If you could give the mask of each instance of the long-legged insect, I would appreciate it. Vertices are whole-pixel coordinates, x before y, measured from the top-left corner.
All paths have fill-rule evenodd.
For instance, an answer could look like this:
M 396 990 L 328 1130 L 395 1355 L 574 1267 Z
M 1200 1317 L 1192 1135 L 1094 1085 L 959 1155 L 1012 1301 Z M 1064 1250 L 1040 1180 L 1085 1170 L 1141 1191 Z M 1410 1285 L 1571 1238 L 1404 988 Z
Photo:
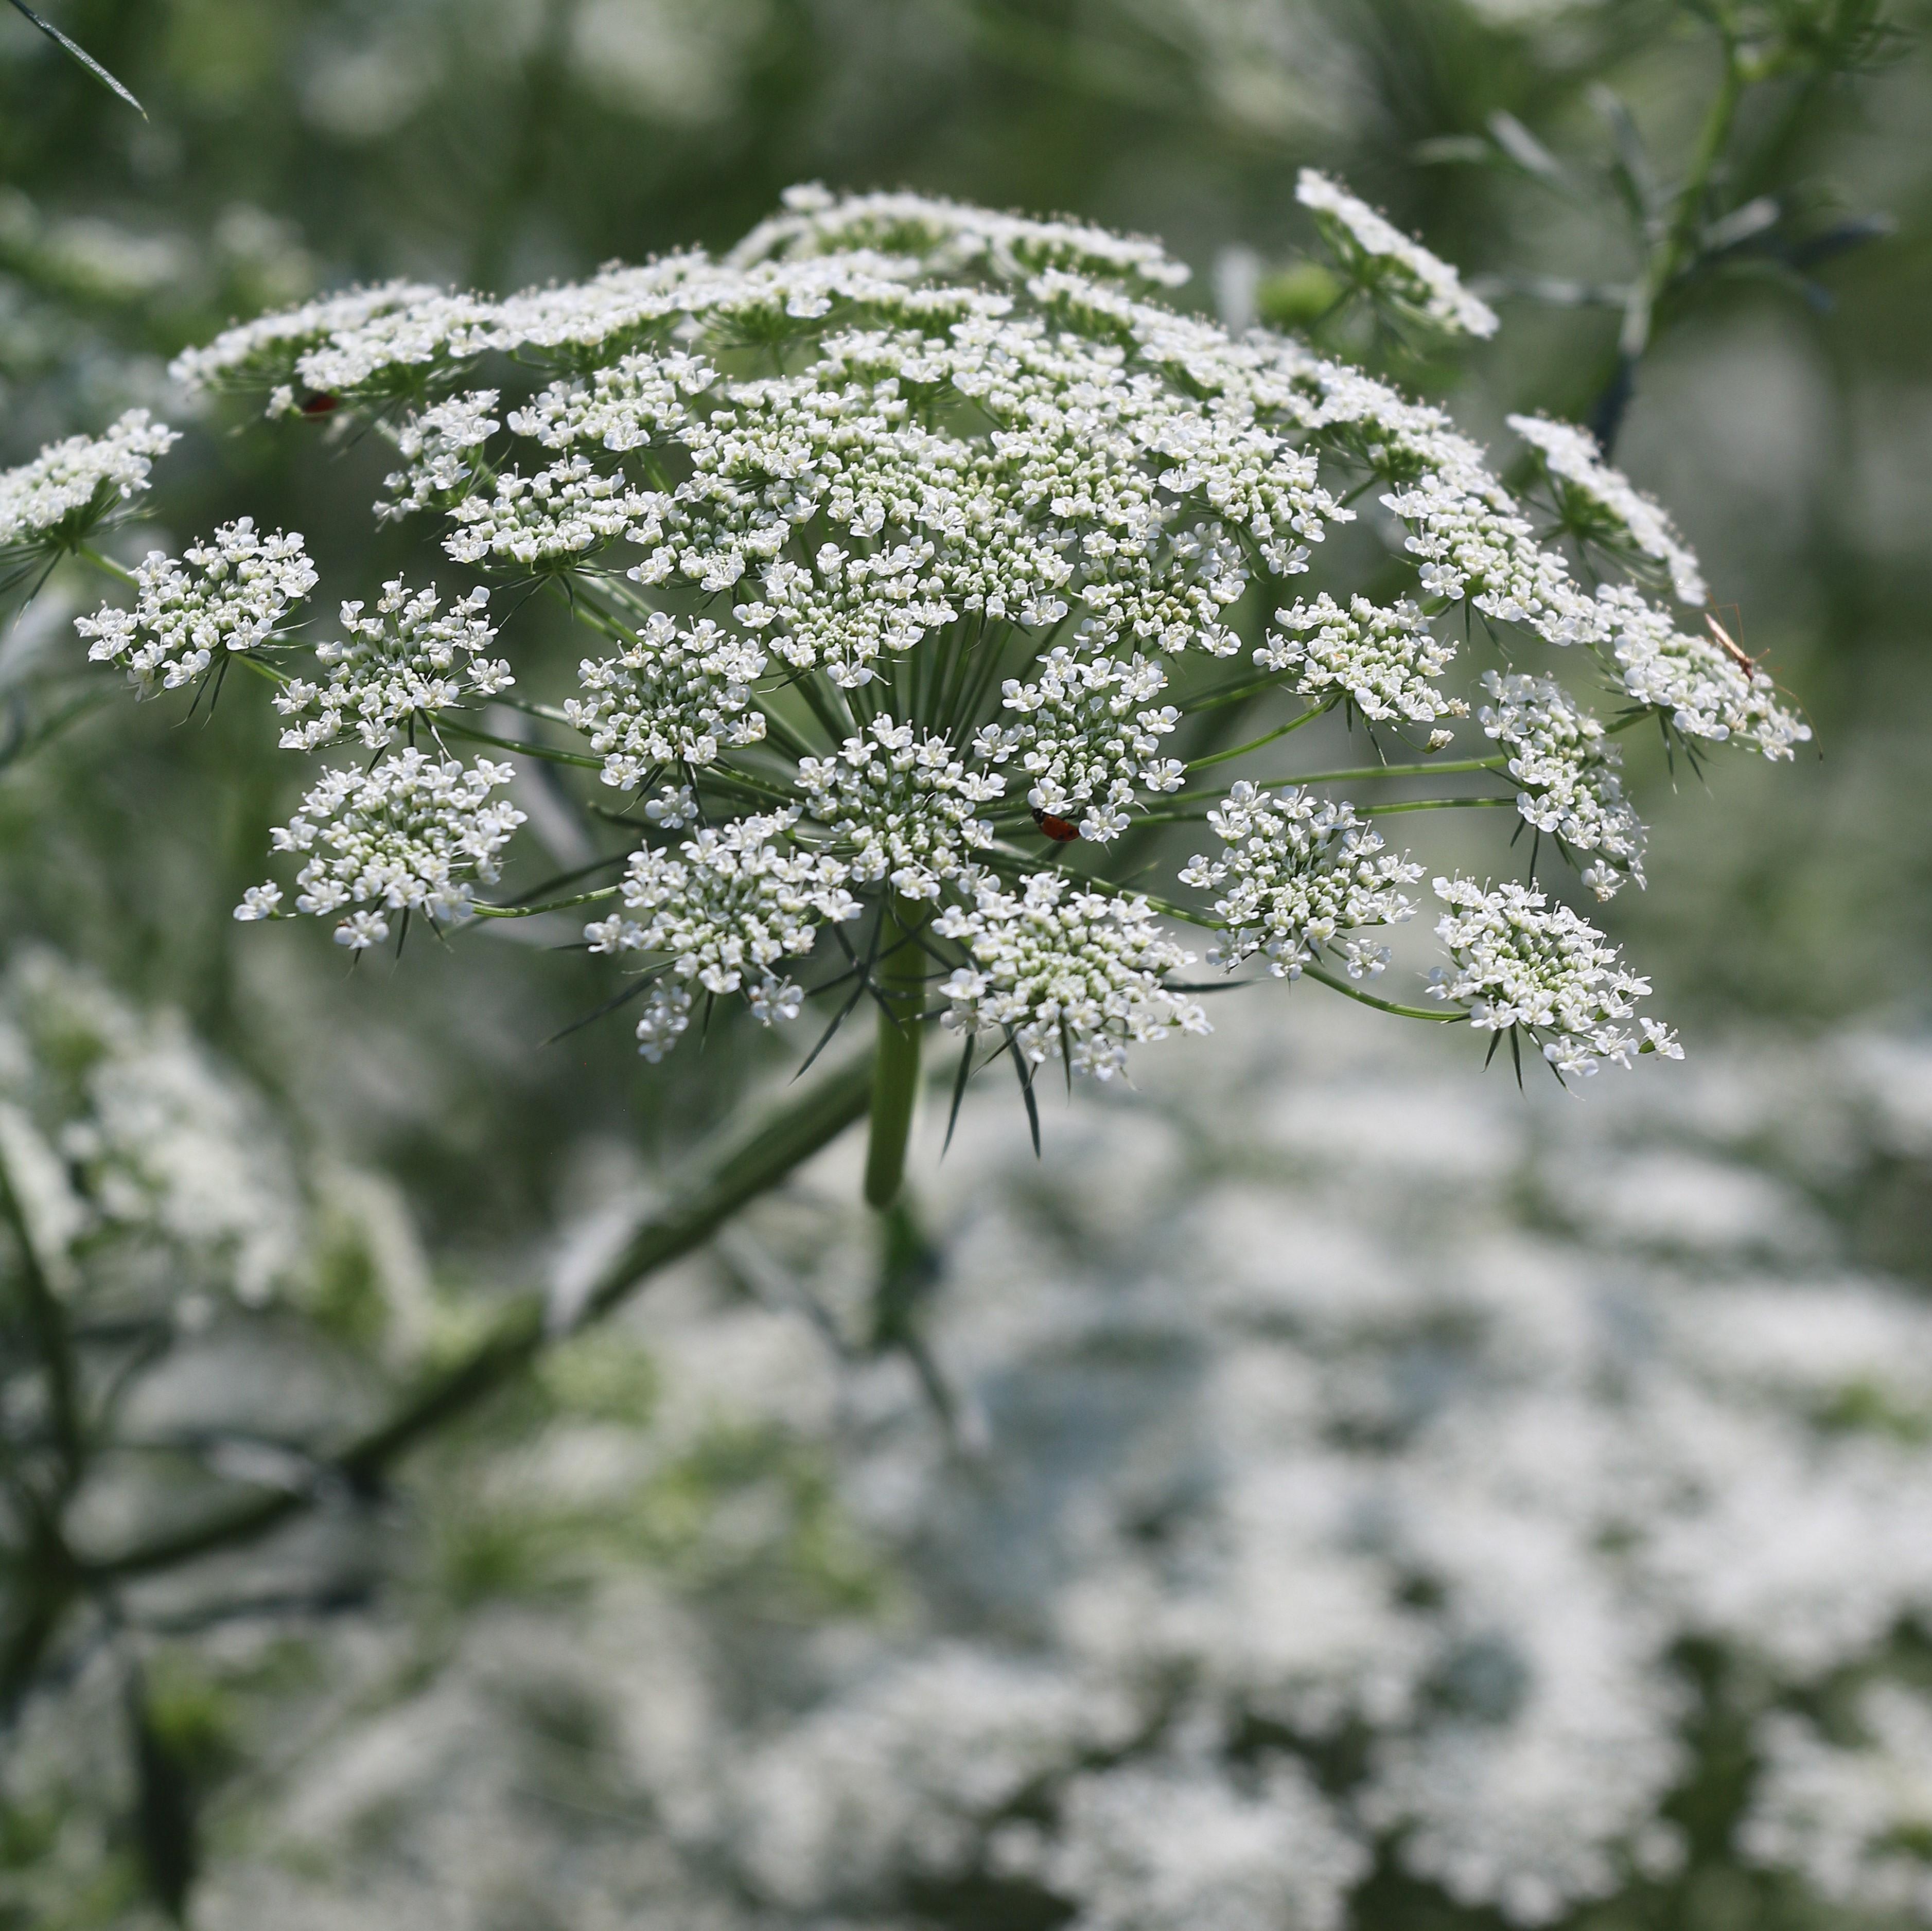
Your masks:
M 1715 640 L 1748 678 L 1757 668 L 1757 661 L 1747 653 L 1712 613 L 1706 612 L 1706 622 Z

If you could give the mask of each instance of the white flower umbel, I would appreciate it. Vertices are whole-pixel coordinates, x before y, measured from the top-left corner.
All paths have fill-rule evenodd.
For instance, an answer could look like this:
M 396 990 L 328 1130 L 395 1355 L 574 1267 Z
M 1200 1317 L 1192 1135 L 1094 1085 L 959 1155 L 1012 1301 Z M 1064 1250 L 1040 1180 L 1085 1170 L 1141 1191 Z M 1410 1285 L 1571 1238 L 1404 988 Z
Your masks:
M 309 1230 L 285 1143 L 260 1098 L 218 1063 L 174 1014 L 134 1009 L 77 961 L 29 946 L 15 952 L 0 982 L 0 1168 L 32 1232 L 44 1271 L 80 1304 L 98 1291 L 100 1306 L 128 1319 L 134 1294 L 154 1294 L 164 1321 L 194 1294 L 259 1306 L 302 1274 Z
M 306 364 L 312 352 L 337 350 L 350 339 L 360 343 L 382 337 L 386 323 L 404 316 L 422 317 L 427 307 L 444 301 L 443 292 L 431 286 L 398 281 L 320 298 L 229 329 L 207 346 L 184 350 L 170 366 L 170 374 L 193 388 L 273 388 L 276 412 L 296 408 L 293 385 L 297 379 L 317 392 L 333 393 L 329 383 L 316 379 Z
M 1600 596 L 1625 690 L 1636 702 L 1659 712 L 1682 736 L 1714 742 L 1733 741 L 1760 751 L 1768 760 L 1790 759 L 1796 744 L 1810 740 L 1810 728 L 1778 702 L 1775 683 L 1768 673 L 1754 667 L 1748 670 L 1711 637 L 1684 634 L 1666 613 L 1656 610 L 1628 586 L 1610 586 Z
M 999 775 L 967 769 L 943 737 L 919 735 L 887 715 L 874 720 L 865 733 L 846 739 L 836 758 L 802 760 L 799 781 L 812 817 L 828 829 L 854 883 L 875 885 L 885 880 L 902 899 L 936 900 L 944 883 L 959 878 L 972 853 L 992 843 L 992 825 L 975 815 L 976 808 L 999 799 L 1006 787 Z
M 954 275 L 982 268 L 1004 280 L 1021 281 L 1042 270 L 1058 268 L 1175 288 L 1189 280 L 1188 268 L 1170 257 L 1156 241 L 1126 237 L 1078 221 L 1033 219 L 909 192 L 835 196 L 815 182 L 790 187 L 784 195 L 784 211 L 754 228 L 727 259 L 744 266 L 768 259 L 872 250 L 888 256 L 916 255 L 935 272 Z
M 398 578 L 386 584 L 374 614 L 365 617 L 361 601 L 344 603 L 340 615 L 346 638 L 318 643 L 315 655 L 329 673 L 325 683 L 292 678 L 277 692 L 274 706 L 292 721 L 280 739 L 284 748 L 310 750 L 332 743 L 351 731 L 372 750 L 389 744 L 405 722 L 461 705 L 467 697 L 494 695 L 514 682 L 508 662 L 485 656 L 497 633 L 486 617 L 490 593 L 479 586 L 442 613 L 437 594 L 430 589 L 410 592 Z
M 1626 876 L 1642 885 L 1643 826 L 1623 794 L 1616 770 L 1618 748 L 1607 739 L 1600 720 L 1576 706 L 1562 686 L 1550 679 L 1490 671 L 1484 673 L 1482 688 L 1492 701 L 1479 711 L 1479 721 L 1486 735 L 1501 745 L 1507 757 L 1508 774 L 1525 788 L 1517 794 L 1518 808 L 1525 821 L 1576 853 L 1590 855 L 1582 876 L 1600 900 L 1612 896 Z
M 953 904 L 933 922 L 934 933 L 962 945 L 971 958 L 938 988 L 952 1007 L 949 1023 L 961 1027 L 996 1029 L 1010 1035 L 1019 1052 L 1034 1066 L 1063 1057 L 1070 1068 L 1107 1078 L 1125 1064 L 1126 1043 L 1157 1040 L 1178 1030 L 1204 1033 L 1209 1028 L 1201 1007 L 1163 989 L 1162 978 L 1192 962 L 1195 955 L 1164 937 L 1144 899 L 1086 891 L 1058 874 L 1038 874 L 1014 894 L 982 879 L 972 910 Z
M 1877 1682 L 1865 1687 L 1855 1706 L 1865 1741 L 1849 1747 L 1828 1741 L 1801 1717 L 1777 1711 L 1761 1720 L 1756 1737 L 1764 1765 L 1738 1839 L 1744 1857 L 1753 1864 L 1797 1873 L 1822 1897 L 1845 1909 L 1924 1923 L 1932 1920 L 1932 1699 L 1894 1683 Z
M 767 721 L 752 702 L 752 686 L 766 667 L 767 655 L 755 640 L 706 619 L 682 625 L 659 612 L 648 618 L 615 657 L 581 662 L 578 678 L 589 698 L 568 700 L 563 709 L 567 721 L 588 736 L 592 751 L 603 757 L 602 781 L 617 787 L 635 788 L 666 765 L 702 767 L 716 762 L 722 748 L 742 748 L 764 740 Z
M 1345 610 L 1324 592 L 1312 606 L 1303 601 L 1275 613 L 1275 620 L 1290 636 L 1272 635 L 1255 653 L 1255 661 L 1266 670 L 1294 673 L 1294 688 L 1322 699 L 1343 694 L 1365 717 L 1376 721 L 1400 720 L 1424 724 L 1467 714 L 1467 703 L 1444 694 L 1437 683 L 1456 657 L 1454 646 L 1430 631 L 1418 605 L 1406 601 L 1384 609 L 1358 595 Z
M 1438 877 L 1433 882 L 1436 895 L 1450 907 L 1436 929 L 1455 964 L 1432 974 L 1432 996 L 1466 1009 L 1473 1027 L 1498 1034 L 1520 1027 L 1540 1042 L 1545 1057 L 1559 1074 L 1588 1075 L 1606 1061 L 1627 1066 L 1636 1054 L 1656 1052 L 1679 1058 L 1682 1052 L 1667 1028 L 1646 1018 L 1633 1033 L 1621 1023 L 1634 1016 L 1634 1000 L 1649 994 L 1649 983 L 1623 967 L 1616 946 L 1566 905 L 1550 906 L 1543 892 L 1512 881 L 1486 889 L 1467 880 Z
M 1258 952 L 1267 958 L 1272 976 L 1293 979 L 1318 957 L 1332 951 L 1352 979 L 1378 974 L 1388 960 L 1387 948 L 1354 936 L 1362 929 L 1392 925 L 1411 917 L 1415 906 L 1400 888 L 1420 878 L 1423 868 L 1406 856 L 1387 852 L 1379 834 L 1357 818 L 1352 806 L 1292 788 L 1273 795 L 1244 781 L 1238 782 L 1208 821 L 1227 849 L 1218 856 L 1196 856 L 1180 877 L 1197 889 L 1222 891 L 1213 909 L 1227 929 L 1213 957 L 1230 970 Z
M 83 543 L 108 518 L 147 488 L 152 463 L 179 439 L 177 432 L 152 418 L 146 409 L 130 409 L 100 436 L 76 436 L 44 448 L 34 461 L 0 474 L 0 558 L 11 552 L 57 552 Z
M 212 670 L 219 656 L 255 650 L 270 640 L 292 606 L 304 600 L 318 580 L 298 532 L 260 535 L 249 517 L 219 527 L 208 541 L 188 548 L 179 560 L 152 551 L 136 570 L 136 601 L 132 610 L 107 605 L 92 616 L 76 619 L 76 630 L 89 642 L 89 659 L 121 665 L 142 698 L 189 683 Z
M 1623 473 L 1604 463 L 1594 439 L 1583 430 L 1543 417 L 1514 415 L 1507 418 L 1508 426 L 1532 448 L 1554 496 L 1564 528 L 1581 538 L 1600 544 L 1615 552 L 1649 560 L 1668 580 L 1678 600 L 1692 605 L 1704 604 L 1709 594 L 1695 554 L 1676 533 L 1662 508 L 1634 488 Z
M 1166 687 L 1164 672 L 1137 654 L 1126 664 L 1107 658 L 1081 658 L 1059 646 L 1040 664 L 1036 681 L 1005 680 L 1002 707 L 1018 721 L 982 727 L 974 748 L 979 756 L 998 763 L 1012 759 L 1032 781 L 1027 799 L 1031 808 L 1077 821 L 1082 838 L 1104 843 L 1126 829 L 1138 789 L 1161 794 L 1179 790 L 1185 769 L 1178 760 L 1160 758 L 1160 739 L 1174 730 L 1181 714 L 1172 706 L 1155 706 L 1150 702 Z
M 694 988 L 715 997 L 742 992 L 762 1023 L 796 1018 L 801 1009 L 801 990 L 774 969 L 812 950 L 821 924 L 850 921 L 861 910 L 848 889 L 850 868 L 840 860 L 800 847 L 794 836 L 800 814 L 795 808 L 704 829 L 682 844 L 678 858 L 649 846 L 632 855 L 620 892 L 628 911 L 586 925 L 586 937 L 593 952 L 661 955 L 672 985 L 658 989 L 638 1035 L 646 1058 L 658 1060 L 680 1032 Z
M 1296 199 L 1311 211 L 1350 280 L 1376 295 L 1392 296 L 1405 306 L 1419 311 L 1445 333 L 1486 337 L 1496 333 L 1499 319 L 1489 307 L 1463 287 L 1455 268 L 1397 229 L 1371 206 L 1316 171 L 1304 168 L 1297 179 Z
M 526 475 L 512 469 L 496 475 L 489 487 L 462 495 L 448 509 L 456 529 L 444 545 L 453 559 L 468 564 L 502 563 L 525 566 L 553 565 L 591 554 L 643 523 L 652 512 L 653 498 L 598 470 L 587 456 L 577 453 Z M 436 479 L 446 475 L 459 454 L 446 448 L 426 460 Z M 418 493 L 428 501 L 430 494 L 412 479 L 411 508 Z
M 1220 770 L 1324 711 L 1442 749 L 1476 685 L 1450 640 L 1480 620 L 1504 667 L 1490 694 L 1494 755 L 1454 761 L 1474 793 L 1507 766 L 1520 812 L 1603 892 L 1635 871 L 1642 838 L 1596 722 L 1554 682 L 1552 644 L 1682 736 L 1783 753 L 1805 733 L 1761 674 L 1681 634 L 1635 582 L 1585 583 L 1448 414 L 1286 335 L 1229 333 L 1160 298 L 1183 271 L 1153 243 L 908 194 L 836 197 L 813 187 L 721 259 L 695 250 L 496 300 L 406 286 L 356 292 L 233 331 L 178 365 L 190 382 L 270 391 L 278 408 L 362 419 L 397 451 L 379 517 L 432 520 L 447 554 L 499 584 L 549 589 L 596 640 L 562 708 L 523 694 L 550 685 L 519 663 L 512 706 L 538 721 L 518 742 L 644 799 L 628 884 L 590 884 L 585 899 L 633 895 L 598 949 L 658 953 L 641 1043 L 662 1051 L 716 982 L 773 1017 L 855 968 L 884 1017 L 874 1147 L 909 1126 L 922 1022 L 937 1003 L 1094 1071 L 1198 1015 L 1160 988 L 1182 947 L 1151 922 L 1196 916 L 1106 874 L 1138 826 L 1214 820 L 1224 850 L 1182 874 L 1220 902 L 1198 916 L 1230 964 L 1254 955 L 1354 995 L 1386 956 L 1366 934 L 1406 914 L 1415 862 L 1388 852 L 1346 800 L 1228 790 Z M 398 628 L 284 691 L 292 743 L 343 732 L 465 732 L 447 711 L 512 674 L 465 640 L 412 632 Z M 1300 187 L 1358 286 L 1394 315 L 1480 333 L 1494 324 L 1448 269 L 1340 188 L 1309 174 Z M 1629 525 L 1611 567 L 1654 577 L 1661 530 L 1550 429 L 1538 446 Z M 206 667 L 185 634 L 142 665 L 152 684 Z M 1239 703 L 1272 715 L 1220 741 L 1192 711 Z M 1376 811 L 1508 803 L 1494 794 L 1381 800 Z M 100 654 L 132 658 L 135 618 L 109 616 Z M 868 1165 L 867 1197 L 889 1200 L 898 1171 L 886 1156 Z M 1430 758 L 1374 769 L 1404 784 L 1442 767 Z M 813 935 L 856 920 L 848 958 Z M 1371 526 L 1330 544 L 1366 496 Z M 1602 1058 L 1628 1056 L 1601 1016 Z M 1052 851 L 1060 882 L 1033 877 Z
M 1342 1827 L 1300 1765 L 1274 1760 L 1245 1788 L 1212 1763 L 1133 1763 L 1070 1779 L 1060 1798 L 1056 1837 L 1024 1825 L 1009 1828 L 993 1841 L 995 1858 L 1004 1872 L 1035 1876 L 1051 1893 L 1082 1901 L 1078 1923 L 1088 1931 L 1174 1931 L 1174 1927 L 1214 1927 L 1216 1931 L 1338 1931 L 1346 1921 L 1347 1893 L 1366 1873 L 1372 1859 L 1361 1841 Z
M 1480 475 L 1436 469 L 1384 494 L 1380 501 L 1411 530 L 1404 547 L 1420 560 L 1419 586 L 1426 595 L 1458 601 L 1470 593 L 1474 608 L 1498 625 L 1523 625 L 1552 644 L 1599 640 L 1602 632 L 1600 611 L 1570 577 L 1561 559 L 1537 545 L 1532 526 L 1509 497 Z
M 525 814 L 509 802 L 491 796 L 514 776 L 512 766 L 479 758 L 472 767 L 410 748 L 382 759 L 370 769 L 328 770 L 303 800 L 300 812 L 272 835 L 276 850 L 308 855 L 297 877 L 296 911 L 320 916 L 346 913 L 335 930 L 336 942 L 358 951 L 385 940 L 391 913 L 418 910 L 440 920 L 460 918 L 469 907 L 475 881 L 492 882 L 498 877 L 500 854 Z M 280 889 L 272 884 L 253 889 L 234 915 L 244 921 L 269 916 L 280 904 Z

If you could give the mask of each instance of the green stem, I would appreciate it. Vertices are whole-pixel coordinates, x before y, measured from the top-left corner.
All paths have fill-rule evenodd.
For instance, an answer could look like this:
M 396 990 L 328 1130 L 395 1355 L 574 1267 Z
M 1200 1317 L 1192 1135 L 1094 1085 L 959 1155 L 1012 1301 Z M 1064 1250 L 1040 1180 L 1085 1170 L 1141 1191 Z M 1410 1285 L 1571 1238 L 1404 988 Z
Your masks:
M 596 756 L 566 751 L 532 742 L 514 739 L 456 722 L 446 713 L 438 712 L 434 718 L 434 728 L 462 738 L 558 763 L 601 770 L 604 760 Z
M 1725 151 L 1748 79 L 1734 25 L 1726 14 L 1720 13 L 1716 22 L 1722 46 L 1723 71 L 1718 91 L 1708 106 L 1684 175 L 1662 232 L 1650 245 L 1641 271 L 1632 281 L 1618 336 L 1616 364 L 1610 385 L 1598 403 L 1593 425 L 1607 456 L 1639 366 L 1650 348 L 1658 306 L 1667 292 L 1696 260 L 1702 204 L 1713 172 Z
M 135 574 L 88 544 L 76 545 L 74 554 L 124 584 L 137 587 L 139 580 Z
M 1270 673 L 1262 676 L 1244 679 L 1232 685 L 1217 687 L 1188 699 L 1185 706 L 1186 714 L 1190 716 L 1281 687 L 1285 673 Z
M 1192 760 L 1184 767 L 1190 772 L 1227 762 L 1259 749 L 1299 728 L 1324 713 L 1327 705 L 1312 706 L 1290 722 L 1244 745 Z
M 428 1435 L 466 1411 L 524 1370 L 557 1333 L 541 1295 L 519 1297 L 469 1353 L 404 1398 L 392 1415 L 322 1463 L 318 1480 L 306 1489 L 256 1496 L 212 1519 L 160 1534 L 118 1553 L 84 1564 L 83 1575 L 94 1581 L 162 1572 L 215 1551 L 254 1540 L 349 1488 L 362 1495 L 373 1492 L 390 1465 Z M 674 1204 L 645 1223 L 598 1276 L 567 1331 L 574 1332 L 609 1315 L 655 1272 L 701 1246 L 732 1216 L 779 1183 L 863 1114 L 872 1086 L 871 1068 L 862 1060 L 838 1071 L 778 1108 L 747 1133 L 730 1138 L 686 1185 L 670 1193 Z
M 1492 808 L 1515 808 L 1516 801 L 1514 798 L 1476 798 L 1420 800 L 1374 805 L 1357 808 L 1360 815 L 1387 815 L 1422 810 Z
M 79 1377 L 58 1292 L 44 1267 L 33 1231 L 4 1156 L 0 1155 L 0 1215 L 10 1227 L 19 1253 L 18 1268 L 23 1307 L 41 1354 L 47 1387 L 50 1419 L 62 1463 L 59 1487 L 63 1496 L 79 1483 L 85 1449 Z
M 869 1207 L 882 1210 L 890 1206 L 900 1189 L 919 1092 L 927 961 L 917 936 L 926 920 L 922 910 L 894 894 L 880 911 L 884 928 L 878 973 L 880 1004 L 878 1044 L 874 1066 L 864 1197 Z
M 1452 1022 L 1466 1016 L 1460 1011 L 1445 1012 L 1404 1005 L 1370 995 L 1350 985 L 1347 981 L 1311 964 L 1303 967 L 1304 974 L 1360 1003 L 1393 1015 L 1436 1023 Z
M 472 901 L 469 910 L 477 916 L 483 918 L 520 918 L 565 910 L 577 906 L 602 901 L 616 895 L 620 888 L 614 884 L 590 890 L 570 897 L 531 906 L 495 905 Z
M 1479 772 L 1503 769 L 1508 760 L 1503 756 L 1442 762 L 1420 762 L 1407 764 L 1385 765 L 1304 774 L 1268 781 L 1270 785 L 1277 784 L 1296 785 Z

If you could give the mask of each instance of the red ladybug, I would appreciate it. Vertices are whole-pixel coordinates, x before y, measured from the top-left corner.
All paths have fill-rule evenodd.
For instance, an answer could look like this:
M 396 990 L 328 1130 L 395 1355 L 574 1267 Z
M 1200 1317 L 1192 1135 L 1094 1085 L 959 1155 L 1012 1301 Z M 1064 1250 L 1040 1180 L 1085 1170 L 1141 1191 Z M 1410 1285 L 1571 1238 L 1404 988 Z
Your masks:
M 1031 814 L 1036 826 L 1044 836 L 1057 843 L 1070 842 L 1078 839 L 1081 835 L 1077 825 L 1066 819 L 1034 808 Z
M 333 394 L 324 392 L 314 394 L 304 398 L 299 406 L 300 413 L 305 417 L 319 418 L 334 412 L 340 406 L 339 398 Z

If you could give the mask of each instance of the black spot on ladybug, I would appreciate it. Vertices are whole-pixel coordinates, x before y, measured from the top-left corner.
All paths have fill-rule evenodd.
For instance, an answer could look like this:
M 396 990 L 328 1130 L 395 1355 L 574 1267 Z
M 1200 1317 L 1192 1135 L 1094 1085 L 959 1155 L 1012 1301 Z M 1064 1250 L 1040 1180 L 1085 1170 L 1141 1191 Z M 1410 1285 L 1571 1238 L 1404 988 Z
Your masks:
M 304 398 L 299 405 L 300 412 L 305 417 L 321 417 L 334 412 L 340 406 L 339 398 L 334 394 L 324 392 L 311 395 Z
M 1057 843 L 1070 842 L 1078 839 L 1081 835 L 1077 825 L 1064 818 L 1034 808 L 1031 814 L 1036 825 L 1043 835 Z

